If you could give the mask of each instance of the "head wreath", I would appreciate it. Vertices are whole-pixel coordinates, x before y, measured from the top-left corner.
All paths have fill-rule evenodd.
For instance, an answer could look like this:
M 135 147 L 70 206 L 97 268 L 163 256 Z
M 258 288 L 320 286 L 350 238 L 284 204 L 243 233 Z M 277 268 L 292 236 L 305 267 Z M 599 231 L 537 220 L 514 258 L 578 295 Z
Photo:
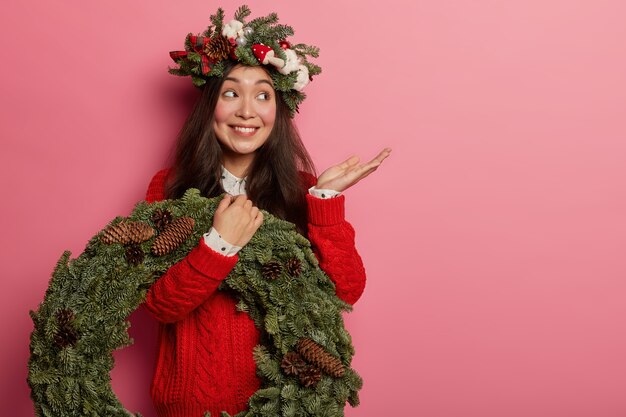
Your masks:
M 170 73 L 181 76 L 190 76 L 195 86 L 202 87 L 209 77 L 222 77 L 227 63 L 231 62 L 249 66 L 265 65 L 271 77 L 275 90 L 280 91 L 292 117 L 306 96 L 302 89 L 311 81 L 313 76 L 321 73 L 321 67 L 307 61 L 307 57 L 318 57 L 319 51 L 318 47 L 301 44 L 292 44 L 286 39 L 294 34 L 292 27 L 278 23 L 278 17 L 275 12 L 263 17 L 259 17 L 248 22 L 244 21 L 251 13 L 247 5 L 243 5 L 237 9 L 233 19 L 224 25 L 224 11 L 220 8 L 210 18 L 211 23 L 202 34 L 196 35 L 189 33 L 185 40 L 185 51 L 170 51 L 170 57 L 178 64 L 179 68 L 169 68 Z

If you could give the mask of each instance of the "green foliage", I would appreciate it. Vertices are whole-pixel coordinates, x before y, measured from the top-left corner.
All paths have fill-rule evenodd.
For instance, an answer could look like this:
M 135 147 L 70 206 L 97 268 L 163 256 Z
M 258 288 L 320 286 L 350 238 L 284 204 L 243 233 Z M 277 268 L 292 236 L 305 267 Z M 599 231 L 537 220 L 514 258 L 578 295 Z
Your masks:
M 309 55 L 315 58 L 319 57 L 319 48 L 317 47 L 304 44 L 300 43 L 300 44 L 293 45 L 292 44 L 291 49 L 295 50 L 298 55 L 302 56 Z
M 225 61 L 221 61 L 215 64 L 214 64 L 210 71 L 211 76 L 213 76 L 222 77 L 225 69 Z
M 191 38 L 190 38 L 193 34 L 189 32 L 185 39 L 184 46 L 185 44 L 185 49 L 186 51 L 190 51 L 193 50 L 193 46 L 191 42 Z M 210 26 L 207 30 L 211 30 Z
M 298 112 L 299 106 L 304 100 L 306 98 L 306 94 L 302 92 L 294 90 L 282 91 L 283 99 L 287 104 L 290 109 L 292 109 L 292 118 L 293 116 L 293 112 Z
M 216 14 L 210 16 L 210 20 L 212 24 L 214 32 L 218 34 L 221 34 L 223 26 L 224 14 L 224 12 L 222 8 L 218 8 Z
M 43 301 L 37 310 L 30 313 L 35 327 L 31 335 L 28 381 L 37 416 L 49 417 L 82 416 L 119 417 L 132 415 L 121 404 L 111 389 L 109 374 L 114 365 L 112 351 L 133 344 L 127 332 L 130 325 L 127 318 L 144 300 L 149 287 L 171 266 L 185 257 L 212 223 L 212 217 L 220 198 L 207 199 L 200 196 L 198 190 L 190 189 L 181 199 L 152 203 L 140 202 L 129 216 L 128 220 L 145 222 L 153 227 L 152 215 L 156 209 L 169 210 L 174 218 L 185 216 L 195 218 L 194 233 L 173 252 L 158 258 L 151 254 L 150 247 L 154 238 L 139 245 L 146 255 L 142 264 L 134 266 L 127 262 L 123 244 L 106 245 L 100 241 L 101 231 L 90 240 L 84 252 L 77 259 L 70 259 L 71 253 L 65 252 L 59 259 Z M 264 223 L 251 240 L 240 252 L 238 263 L 219 289 L 233 291 L 239 299 L 238 309 L 249 314 L 268 342 L 255 348 L 253 353 L 262 386 L 249 400 L 249 409 L 236 417 L 268 416 L 342 416 L 346 401 L 357 405 L 361 379 L 349 366 L 354 350 L 342 319 L 342 313 L 351 307 L 336 297 L 333 284 L 319 267 L 307 240 L 296 232 L 294 225 L 264 213 Z M 304 388 L 294 376 L 285 376 L 280 366 L 283 355 L 293 349 L 300 337 L 308 337 L 325 347 L 328 352 L 340 358 L 347 370 L 342 378 L 323 377 L 317 387 Z M 71 327 L 79 336 L 74 345 L 58 344 L 63 326 L 59 324 L 58 312 L 71 310 Z M 271 259 L 284 265 L 279 276 L 274 279 L 265 279 L 260 268 Z M 292 258 L 300 260 L 302 267 L 298 276 L 292 278 L 284 266 Z M 116 224 L 126 219 L 118 217 L 109 224 Z
M 247 5 L 243 5 L 239 7 L 235 13 L 234 18 L 239 21 L 243 23 L 244 23 L 244 19 L 249 16 L 252 13 Z
M 264 26 L 270 25 L 274 24 L 278 22 L 278 16 L 275 12 L 271 12 L 268 16 L 256 18 L 249 22 L 249 26 L 253 28 L 255 31 Z

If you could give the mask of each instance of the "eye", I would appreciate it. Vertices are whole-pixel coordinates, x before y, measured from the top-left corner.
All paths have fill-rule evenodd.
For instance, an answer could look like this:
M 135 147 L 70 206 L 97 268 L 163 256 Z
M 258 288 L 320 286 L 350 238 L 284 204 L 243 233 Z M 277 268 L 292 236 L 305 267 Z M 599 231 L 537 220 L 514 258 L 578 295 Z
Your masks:
M 236 93 L 232 90 L 228 90 L 224 92 L 223 95 L 225 97 L 233 98 L 236 97 Z
M 263 92 L 256 96 L 262 100 L 270 100 L 270 94 L 266 92 Z

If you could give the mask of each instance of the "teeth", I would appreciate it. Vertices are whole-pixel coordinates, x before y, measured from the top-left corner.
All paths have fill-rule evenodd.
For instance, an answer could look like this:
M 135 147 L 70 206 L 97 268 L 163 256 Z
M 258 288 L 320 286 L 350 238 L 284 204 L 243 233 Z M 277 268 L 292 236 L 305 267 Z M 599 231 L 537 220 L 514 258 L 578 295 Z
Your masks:
M 237 127 L 237 125 L 234 129 L 237 131 L 244 133 L 251 133 L 255 131 L 257 129 L 255 128 Z

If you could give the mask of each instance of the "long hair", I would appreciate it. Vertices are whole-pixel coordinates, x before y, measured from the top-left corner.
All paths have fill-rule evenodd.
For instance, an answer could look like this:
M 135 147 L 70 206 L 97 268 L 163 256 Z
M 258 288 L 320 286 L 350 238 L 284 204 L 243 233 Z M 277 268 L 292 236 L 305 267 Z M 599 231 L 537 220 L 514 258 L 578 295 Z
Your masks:
M 247 172 L 246 193 L 256 206 L 267 211 L 280 218 L 294 223 L 301 234 L 307 235 L 307 222 L 305 181 L 299 170 L 313 175 L 315 171 L 311 158 L 303 144 L 298 132 L 289 115 L 289 110 L 283 100 L 279 91 L 275 91 L 276 109 L 276 116 L 273 128 L 266 141 L 256 152 L 255 157 Z M 224 72 L 223 77 L 210 77 L 179 134 L 174 158 L 173 171 L 166 185 L 165 194 L 166 198 L 180 198 L 188 188 L 197 188 L 205 197 L 214 197 L 224 193 L 220 180 L 223 160 L 223 153 L 214 130 L 214 113 L 224 79 L 237 64 L 231 62 Z

